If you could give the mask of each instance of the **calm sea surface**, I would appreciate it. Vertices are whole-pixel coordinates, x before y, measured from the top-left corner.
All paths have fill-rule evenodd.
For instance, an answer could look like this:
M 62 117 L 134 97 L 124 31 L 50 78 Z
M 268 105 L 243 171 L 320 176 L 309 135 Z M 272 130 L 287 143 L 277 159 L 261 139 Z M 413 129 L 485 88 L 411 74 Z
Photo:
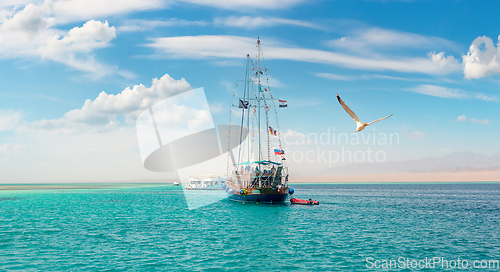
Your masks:
M 452 184 L 392 185 L 293 185 L 296 197 L 320 200 L 319 206 L 241 204 L 224 200 L 198 209 L 188 210 L 181 188 L 168 185 L 152 187 L 75 190 L 42 190 L 0 191 L 0 270 L 34 270 L 56 271 L 79 270 L 102 271 L 138 270 L 209 271 L 332 271 L 375 270 L 374 266 L 393 261 L 393 270 L 400 270 L 402 263 L 411 265 L 421 260 L 440 257 L 451 265 L 459 259 L 467 261 L 469 270 L 481 270 L 472 268 L 474 261 L 500 260 L 500 184 Z M 430 271 L 443 270 L 438 262 Z

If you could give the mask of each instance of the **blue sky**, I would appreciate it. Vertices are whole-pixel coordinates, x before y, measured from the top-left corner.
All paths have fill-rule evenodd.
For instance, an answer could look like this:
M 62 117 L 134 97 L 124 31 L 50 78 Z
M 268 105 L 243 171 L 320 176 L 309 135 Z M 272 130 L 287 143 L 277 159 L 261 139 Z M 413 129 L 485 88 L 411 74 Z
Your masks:
M 255 40 L 260 37 L 274 95 L 287 100 L 290 107 L 280 111 L 280 127 L 289 140 L 311 133 L 321 134 L 332 128 L 337 133 L 352 133 L 355 129 L 354 121 L 342 110 L 335 97 L 336 92 L 366 122 L 391 114 L 395 116 L 367 128 L 364 133 L 397 133 L 400 137 L 399 145 L 381 146 L 389 161 L 405 161 L 465 151 L 488 155 L 500 152 L 497 141 L 499 113 L 498 91 L 500 70 L 496 13 L 499 4 L 491 0 L 480 5 L 473 1 L 252 1 L 146 0 L 58 1 L 10 0 L 0 2 L 0 120 L 0 182 L 52 182 L 142 180 L 172 177 L 171 174 L 149 172 L 142 167 L 133 120 L 149 97 L 146 89 L 152 87 L 154 79 L 168 87 L 162 95 L 166 97 L 187 86 L 204 89 L 216 123 L 227 123 L 234 83 L 243 78 L 246 54 L 255 55 Z M 298 176 L 304 167 L 322 171 L 326 166 L 320 163 L 307 164 L 295 162 Z M 309 145 L 288 147 L 293 151 L 317 150 Z M 125 95 L 127 87 L 133 90 L 135 85 L 139 93 Z M 358 146 L 351 150 L 365 150 L 367 146 Z M 328 150 L 336 150 L 336 146 L 322 146 Z

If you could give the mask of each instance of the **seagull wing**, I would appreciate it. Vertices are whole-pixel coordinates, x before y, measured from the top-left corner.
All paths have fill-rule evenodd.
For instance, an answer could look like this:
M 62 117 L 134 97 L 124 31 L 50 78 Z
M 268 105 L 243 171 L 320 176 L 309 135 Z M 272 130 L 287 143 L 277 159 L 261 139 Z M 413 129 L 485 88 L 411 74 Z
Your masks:
M 388 118 L 392 116 L 394 114 L 389 115 L 389 116 L 378 119 L 367 124 L 370 125 L 374 123 Z
M 356 115 L 345 103 L 340 97 L 337 93 L 337 98 L 340 104 L 349 115 L 353 118 L 356 123 L 360 123 L 359 119 Z

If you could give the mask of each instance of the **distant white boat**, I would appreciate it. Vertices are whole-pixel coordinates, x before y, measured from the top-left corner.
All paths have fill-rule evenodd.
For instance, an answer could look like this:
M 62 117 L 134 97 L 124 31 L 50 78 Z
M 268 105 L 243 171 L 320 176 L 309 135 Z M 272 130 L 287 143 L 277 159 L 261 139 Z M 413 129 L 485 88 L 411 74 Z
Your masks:
M 226 183 L 227 178 L 225 177 L 221 177 L 217 175 L 197 175 L 192 177 L 189 181 L 189 183 L 185 185 L 185 189 L 190 190 L 221 190 L 225 188 L 226 186 L 225 181 Z
M 178 182 L 175 182 L 174 181 L 173 186 L 179 186 L 182 185 Z

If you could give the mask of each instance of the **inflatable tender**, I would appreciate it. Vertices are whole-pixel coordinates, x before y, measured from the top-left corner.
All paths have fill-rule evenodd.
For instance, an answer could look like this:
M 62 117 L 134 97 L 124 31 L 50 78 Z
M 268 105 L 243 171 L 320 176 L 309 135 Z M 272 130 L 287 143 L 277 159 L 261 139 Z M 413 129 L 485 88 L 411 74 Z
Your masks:
M 290 198 L 290 202 L 293 204 L 306 205 L 319 205 L 319 201 L 312 201 L 301 199 L 296 198 L 292 198 L 291 200 Z

